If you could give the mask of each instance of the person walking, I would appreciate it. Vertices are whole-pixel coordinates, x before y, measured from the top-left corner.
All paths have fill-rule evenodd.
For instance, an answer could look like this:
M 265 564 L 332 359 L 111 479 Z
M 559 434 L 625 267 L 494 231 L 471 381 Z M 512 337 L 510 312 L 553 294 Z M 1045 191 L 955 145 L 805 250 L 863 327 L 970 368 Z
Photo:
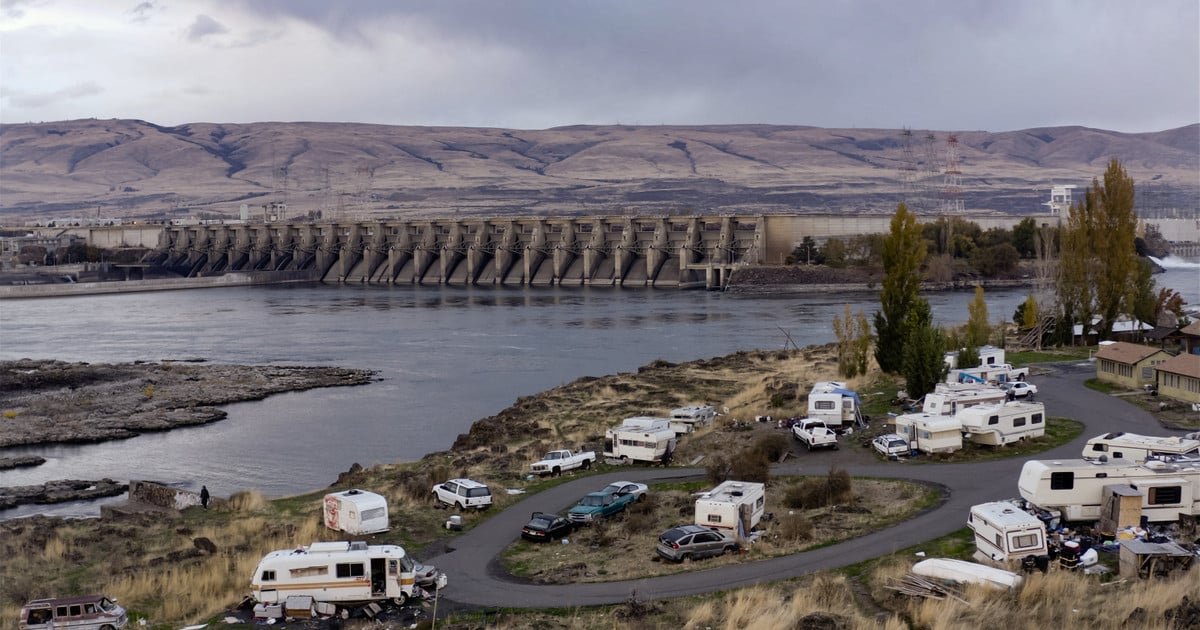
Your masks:
M 202 485 L 200 493 L 200 498 L 201 504 L 204 509 L 207 509 L 210 497 L 210 494 L 206 486 Z

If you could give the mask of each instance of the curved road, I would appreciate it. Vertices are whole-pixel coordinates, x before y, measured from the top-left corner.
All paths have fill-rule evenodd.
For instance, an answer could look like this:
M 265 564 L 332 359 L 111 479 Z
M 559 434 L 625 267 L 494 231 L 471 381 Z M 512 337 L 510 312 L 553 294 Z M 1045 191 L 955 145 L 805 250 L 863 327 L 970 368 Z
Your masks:
M 760 561 L 639 580 L 563 585 L 536 585 L 515 581 L 500 567 L 498 555 L 516 539 L 533 511 L 558 512 L 591 490 L 618 479 L 648 482 L 695 477 L 705 472 L 699 469 L 636 469 L 586 477 L 557 486 L 524 499 L 447 543 L 447 553 L 426 560 L 445 571 L 451 579 L 443 597 L 457 603 L 489 607 L 540 608 L 613 604 L 628 600 L 635 590 L 639 599 L 657 599 L 704 593 L 778 580 L 843 566 L 886 555 L 962 528 L 972 505 L 1018 496 L 1016 484 L 1024 459 L 1017 458 L 964 464 L 925 464 L 881 463 L 863 456 L 862 448 L 820 453 L 804 453 L 791 462 L 772 467 L 773 475 L 825 474 L 834 462 L 854 475 L 922 480 L 944 486 L 949 492 L 943 504 L 916 517 L 880 531 L 828 547 Z M 1101 433 L 1119 430 L 1160 435 L 1165 432 L 1151 415 L 1133 406 L 1082 386 L 1083 381 L 1095 374 L 1093 363 L 1054 364 L 1051 373 L 1037 378 L 1038 400 L 1046 404 L 1048 415 L 1073 418 L 1085 424 L 1083 435 L 1067 444 L 1037 456 L 1041 459 L 1079 458 L 1085 440 Z

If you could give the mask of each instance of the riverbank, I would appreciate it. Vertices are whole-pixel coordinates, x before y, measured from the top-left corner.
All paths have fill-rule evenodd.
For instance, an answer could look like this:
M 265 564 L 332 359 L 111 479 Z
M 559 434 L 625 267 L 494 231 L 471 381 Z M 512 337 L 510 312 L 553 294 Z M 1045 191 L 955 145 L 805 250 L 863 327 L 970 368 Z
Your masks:
M 795 265 L 791 266 L 748 266 L 735 269 L 726 290 L 731 293 L 753 295 L 795 295 L 841 293 L 875 293 L 879 291 L 884 275 L 882 268 L 862 267 L 835 268 L 816 265 Z M 962 276 L 943 281 L 924 281 L 921 285 L 921 291 L 944 291 L 967 290 L 979 285 L 987 289 L 1024 287 L 1033 285 L 1033 275 L 1021 270 L 1006 277 L 989 278 Z

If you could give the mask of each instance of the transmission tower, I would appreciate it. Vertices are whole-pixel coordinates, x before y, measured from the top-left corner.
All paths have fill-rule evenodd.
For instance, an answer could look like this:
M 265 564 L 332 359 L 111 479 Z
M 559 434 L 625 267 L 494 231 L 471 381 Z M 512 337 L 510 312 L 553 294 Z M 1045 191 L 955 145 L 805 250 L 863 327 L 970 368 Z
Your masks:
M 902 155 L 900 166 L 900 171 L 902 191 L 901 190 L 902 201 L 915 213 L 917 170 L 917 165 L 912 145 L 912 130 L 906 127 L 901 132 Z
M 921 180 L 924 205 L 924 210 L 931 211 L 937 207 L 936 198 L 937 194 L 936 187 L 936 178 L 939 172 L 939 165 L 937 152 L 936 137 L 932 131 L 926 133 L 924 137 L 922 167 Z
M 961 186 L 961 177 L 962 173 L 959 166 L 959 148 L 956 134 L 949 134 L 946 143 L 946 158 L 943 181 L 941 211 L 942 215 L 959 215 L 963 213 L 964 209 Z

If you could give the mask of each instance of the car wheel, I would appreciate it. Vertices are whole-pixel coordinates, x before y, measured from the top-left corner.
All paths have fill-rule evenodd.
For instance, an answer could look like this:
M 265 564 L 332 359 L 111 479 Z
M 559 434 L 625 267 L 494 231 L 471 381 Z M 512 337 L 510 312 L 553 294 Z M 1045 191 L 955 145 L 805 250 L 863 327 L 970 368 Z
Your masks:
M 835 443 L 832 448 L 833 448 L 834 451 L 839 450 L 840 446 L 839 444 Z
M 561 475 L 561 468 L 556 466 L 552 469 L 552 475 L 557 477 Z
M 685 553 L 680 556 L 680 560 L 678 560 L 682 563 L 685 562 L 689 562 L 693 559 L 693 555 L 690 553 Z
M 811 451 L 813 447 L 811 442 L 806 442 L 806 449 L 809 451 Z
M 738 548 L 734 545 L 728 545 L 723 549 L 723 553 L 727 554 L 736 553 L 737 549 Z
M 647 499 L 645 494 L 641 494 L 636 497 L 635 501 L 638 502 L 643 502 Z
M 115 626 L 108 624 L 101 626 L 100 630 L 115 630 Z
M 465 508 L 464 504 L 460 501 L 454 503 L 458 510 L 462 511 L 466 509 Z
M 591 465 L 591 460 L 584 460 L 582 464 L 582 469 L 586 470 L 590 469 Z

